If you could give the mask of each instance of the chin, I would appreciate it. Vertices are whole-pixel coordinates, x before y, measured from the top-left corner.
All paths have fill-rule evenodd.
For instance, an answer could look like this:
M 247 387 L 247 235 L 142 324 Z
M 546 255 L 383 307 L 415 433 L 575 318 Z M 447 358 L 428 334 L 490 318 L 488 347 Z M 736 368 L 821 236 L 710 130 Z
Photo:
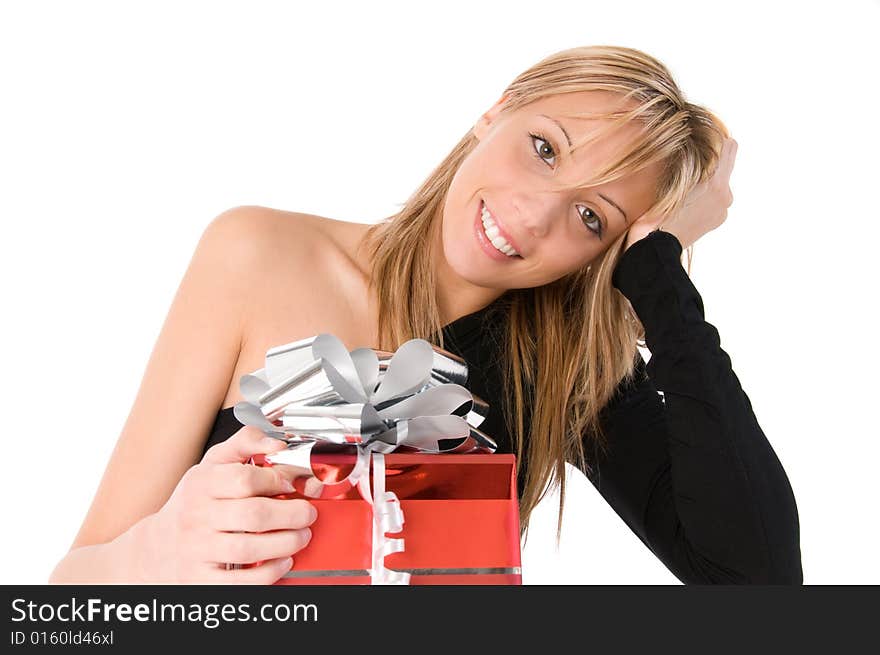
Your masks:
M 466 282 L 477 286 L 493 288 L 497 287 L 497 277 L 479 265 L 485 257 L 483 253 L 474 249 L 472 244 L 458 240 L 447 244 L 444 239 L 443 253 L 449 268 L 459 277 Z
M 453 271 L 460 277 L 469 282 L 476 283 L 476 278 L 481 277 L 479 267 L 475 265 L 475 260 L 474 253 L 467 248 L 465 243 L 451 243 L 448 247 L 444 245 L 444 256 L 449 267 Z

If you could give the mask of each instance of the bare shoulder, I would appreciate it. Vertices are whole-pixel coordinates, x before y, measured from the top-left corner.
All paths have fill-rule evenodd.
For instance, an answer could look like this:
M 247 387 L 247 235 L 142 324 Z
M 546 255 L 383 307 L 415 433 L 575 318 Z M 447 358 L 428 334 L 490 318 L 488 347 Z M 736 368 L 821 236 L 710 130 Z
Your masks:
M 331 268 L 326 272 L 337 273 L 336 267 L 353 267 L 366 274 L 366 268 L 358 253 L 358 248 L 368 225 L 337 220 L 316 215 L 255 205 L 242 205 L 226 210 L 214 219 L 208 229 L 217 234 L 217 239 L 223 241 L 231 256 L 243 258 L 250 265 L 249 270 L 259 273 L 269 268 L 300 266 L 305 263 Z
M 222 239 L 230 254 L 230 260 L 238 269 L 248 291 L 243 292 L 241 348 L 232 379 L 222 406 L 230 406 L 242 399 L 237 383 L 241 375 L 263 367 L 266 350 L 270 348 L 324 332 L 334 333 L 351 349 L 375 343 L 374 308 L 368 292 L 369 270 L 358 251 L 368 225 L 335 220 L 316 215 L 256 206 L 242 206 L 231 209 L 217 217 L 210 228 L 223 233 Z
M 258 270 L 264 265 L 271 266 L 286 263 L 292 256 L 300 257 L 307 256 L 322 246 L 323 235 L 318 222 L 303 214 L 253 205 L 242 205 L 226 210 L 213 219 L 206 230 L 231 257 L 240 258 Z

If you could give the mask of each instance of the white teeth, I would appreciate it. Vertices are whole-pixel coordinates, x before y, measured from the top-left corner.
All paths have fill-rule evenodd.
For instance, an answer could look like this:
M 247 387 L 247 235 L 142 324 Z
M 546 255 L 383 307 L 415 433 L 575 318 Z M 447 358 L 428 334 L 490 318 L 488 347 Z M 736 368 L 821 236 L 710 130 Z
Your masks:
M 481 216 L 485 233 L 487 237 L 496 249 L 508 256 L 514 256 L 518 255 L 517 251 L 501 236 L 497 226 L 483 203 L 481 209 Z

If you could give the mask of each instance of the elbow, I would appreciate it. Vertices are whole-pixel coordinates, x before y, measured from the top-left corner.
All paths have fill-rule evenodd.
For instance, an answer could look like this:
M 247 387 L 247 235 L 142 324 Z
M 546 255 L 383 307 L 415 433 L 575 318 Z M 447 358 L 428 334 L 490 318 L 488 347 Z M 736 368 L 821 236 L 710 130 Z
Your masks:
M 684 584 L 711 585 L 791 585 L 798 586 L 803 584 L 803 575 L 799 564 L 791 567 L 767 569 L 756 572 L 746 573 L 737 573 L 729 571 L 723 574 L 714 573 L 710 574 L 704 572 L 684 574 L 676 574 Z
M 766 563 L 761 572 L 752 583 L 768 585 L 803 585 L 803 573 L 800 543 L 800 529 L 796 506 L 792 503 L 792 507 L 787 529 L 783 529 L 781 522 L 777 524 L 778 528 L 769 534 L 769 547 L 766 557 Z
M 75 584 L 80 584 L 83 582 L 80 578 L 80 569 L 82 564 L 80 555 L 82 548 L 71 547 L 56 564 L 48 577 L 47 584 L 52 585 Z
M 766 551 L 750 551 L 749 557 L 740 551 L 737 562 L 727 562 L 723 564 L 716 559 L 711 559 L 692 552 L 688 560 L 690 565 L 682 570 L 674 571 L 684 584 L 741 585 L 803 585 L 803 575 L 800 550 L 796 544 L 782 552 L 777 551 L 770 556 Z
M 759 575 L 753 577 L 749 582 L 750 584 L 771 585 L 803 585 L 803 573 L 800 557 L 788 561 L 771 567 Z
M 803 585 L 803 574 L 801 558 L 799 548 L 795 548 L 786 554 L 777 553 L 774 558 L 758 569 L 751 572 L 747 572 L 742 576 L 744 584 L 757 585 Z
M 55 566 L 49 575 L 47 582 L 47 584 L 54 585 L 66 583 L 65 574 L 66 564 L 68 556 L 66 554 Z

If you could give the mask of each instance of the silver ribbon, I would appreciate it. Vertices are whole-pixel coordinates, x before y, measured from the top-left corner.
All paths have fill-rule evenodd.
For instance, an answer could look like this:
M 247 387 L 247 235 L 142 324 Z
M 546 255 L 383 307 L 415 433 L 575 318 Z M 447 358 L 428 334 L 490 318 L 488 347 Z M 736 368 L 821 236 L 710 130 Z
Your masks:
M 407 340 L 394 354 L 363 347 L 349 352 L 338 338 L 331 334 L 322 334 L 268 350 L 264 368 L 242 377 L 239 385 L 246 400 L 235 405 L 234 416 L 243 424 L 259 427 L 263 432 L 288 444 L 285 450 L 265 456 L 270 463 L 287 465 L 306 478 L 305 495 L 315 498 L 332 497 L 357 486 L 361 495 L 373 508 L 372 567 L 370 573 L 373 584 L 409 584 L 410 574 L 385 568 L 384 556 L 404 550 L 404 538 L 387 538 L 385 532 L 401 532 L 405 520 L 396 494 L 385 490 L 384 454 L 402 447 L 425 453 L 495 452 L 497 446 L 489 436 L 477 429 L 488 413 L 488 405 L 465 388 L 467 365 L 461 358 L 422 339 Z M 327 482 L 319 479 L 311 465 L 312 450 L 344 450 L 356 447 L 355 467 L 343 481 Z M 369 487 L 370 456 L 373 463 L 373 491 Z M 456 445 L 441 447 L 441 440 L 460 440 Z M 464 408 L 466 415 L 455 414 Z

